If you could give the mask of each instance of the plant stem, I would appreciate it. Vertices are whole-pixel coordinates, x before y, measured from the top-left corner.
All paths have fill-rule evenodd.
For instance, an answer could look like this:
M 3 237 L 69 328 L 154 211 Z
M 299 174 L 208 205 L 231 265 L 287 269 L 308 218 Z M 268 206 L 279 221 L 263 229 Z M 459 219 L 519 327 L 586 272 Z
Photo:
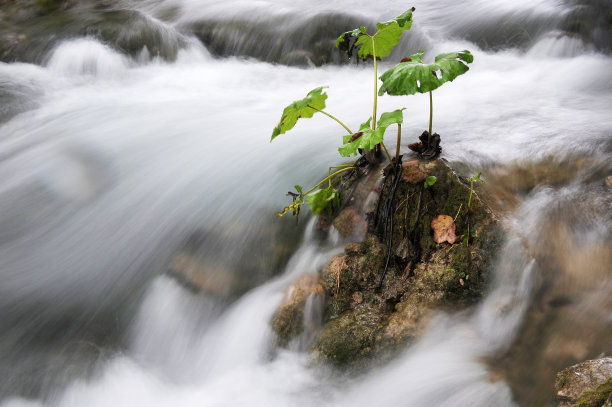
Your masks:
M 384 143 L 384 142 L 380 141 L 382 142 L 380 143 L 382 146 L 390 163 L 393 165 L 393 162 L 391 157 Z M 394 171 L 395 173 L 395 166 L 393 166 Z
M 309 107 L 314 110 L 324 114 L 325 115 L 336 121 L 338 123 L 350 134 L 354 134 L 347 126 L 338 119 L 332 115 L 322 110 L 316 108 L 311 105 L 307 105 L 307 107 Z
M 375 47 L 374 37 L 371 37 L 372 45 L 372 51 L 374 63 L 374 96 L 373 113 L 372 130 L 375 130 L 376 126 L 377 114 L 377 86 L 378 84 L 377 79 L 378 81 L 377 74 L 377 61 Z
M 343 165 L 334 166 L 330 166 L 328 169 L 329 187 L 331 187 L 332 186 L 331 181 L 331 177 L 330 179 L 331 173 L 331 169 L 334 168 L 340 168 L 353 167 L 353 164 L 341 164 Z
M 467 204 L 468 210 L 471 209 L 471 201 L 473 190 L 473 185 L 474 181 L 472 180 L 470 180 L 470 193 L 468 201 L 468 206 Z
M 455 223 L 462 207 L 462 203 L 461 203 L 456 215 L 453 220 Z
M 398 129 L 397 140 L 396 153 L 395 158 L 397 163 L 399 161 L 399 157 L 401 138 L 401 123 L 398 123 Z
M 339 174 L 350 170 L 353 170 L 353 166 L 349 167 L 351 168 L 345 168 L 337 171 L 329 175 L 314 186 L 303 194 L 303 195 L 307 195 L 325 182 L 329 180 Z
M 430 112 L 429 129 L 429 133 L 428 140 L 429 144 L 431 142 L 432 132 L 432 124 L 433 110 L 432 91 L 429 91 L 430 107 Z

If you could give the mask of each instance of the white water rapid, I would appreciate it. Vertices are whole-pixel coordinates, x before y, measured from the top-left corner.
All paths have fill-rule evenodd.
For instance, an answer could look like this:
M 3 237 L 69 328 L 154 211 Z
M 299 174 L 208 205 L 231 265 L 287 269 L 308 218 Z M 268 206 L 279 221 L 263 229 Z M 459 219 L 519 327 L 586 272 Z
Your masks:
M 560 0 L 416 1 L 412 4 L 392 1 L 283 1 L 146 0 L 121 2 L 122 8 L 137 9 L 166 33 L 186 39 L 175 60 L 164 60 L 147 48 L 131 56 L 91 36 L 63 39 L 46 52 L 40 65 L 16 62 L 0 63 L 0 305 L 0 407 L 267 406 L 491 406 L 546 405 L 551 388 L 531 399 L 496 373 L 504 362 L 491 362 L 510 348 L 527 322 L 525 316 L 542 291 L 547 277 L 535 258 L 543 242 L 556 236 L 543 232 L 552 223 L 560 223 L 572 242 L 564 253 L 574 271 L 565 291 L 576 306 L 578 318 L 611 329 L 612 305 L 607 298 L 612 282 L 609 263 L 589 263 L 589 250 L 612 238 L 612 198 L 600 181 L 612 173 L 612 56 L 587 37 L 565 33 L 563 23 L 581 4 Z M 472 174 L 524 162 L 550 160 L 558 166 L 577 160 L 602 161 L 605 174 L 576 172 L 564 181 L 537 185 L 501 214 L 509 232 L 482 301 L 461 314 L 438 313 L 421 339 L 393 361 L 357 378 L 312 363 L 303 344 L 278 350 L 268 322 L 290 283 L 301 274 L 318 272 L 346 243 L 333 236 L 323 241 L 312 236 L 312 223 L 275 218 L 274 213 L 288 203 L 285 194 L 294 184 L 311 185 L 335 162 L 342 129 L 324 116 L 300 121 L 294 130 L 269 144 L 269 138 L 284 106 L 318 86 L 328 85 L 327 110 L 354 128 L 371 116 L 372 72 L 369 63 L 296 67 L 260 61 L 239 50 L 271 35 L 299 36 L 293 30 L 329 13 L 368 23 L 392 18 L 415 5 L 414 24 L 394 56 L 407 55 L 423 47 L 428 55 L 469 48 L 476 57 L 467 74 L 434 92 L 434 129 L 443 136 L 443 157 Z M 164 273 L 177 251 L 196 233 L 205 234 L 202 256 L 220 270 L 251 277 L 254 282 L 242 291 L 225 296 L 197 294 Z M 406 106 L 404 136 L 414 138 L 428 126 L 428 96 L 420 95 L 401 98 L 379 97 L 380 112 Z M 238 24 L 249 33 L 228 32 L 214 51 L 185 31 L 185 27 L 213 22 L 218 27 Z M 278 270 L 264 252 L 278 242 L 267 232 L 284 224 L 280 239 L 299 234 L 300 243 Z M 310 317 L 320 318 L 315 303 Z

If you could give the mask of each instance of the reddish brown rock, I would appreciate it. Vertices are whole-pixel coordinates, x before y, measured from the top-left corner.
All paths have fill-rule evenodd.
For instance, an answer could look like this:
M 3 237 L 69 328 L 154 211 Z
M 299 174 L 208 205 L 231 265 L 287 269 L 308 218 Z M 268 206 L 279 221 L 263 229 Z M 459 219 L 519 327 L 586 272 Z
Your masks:
M 426 173 L 419 169 L 419 167 L 409 162 L 403 163 L 402 178 L 404 181 L 413 184 L 419 184 L 424 182 L 427 177 Z
M 310 296 L 315 296 L 322 300 L 324 296 L 324 290 L 322 282 L 319 275 L 307 274 L 302 276 L 287 288 L 284 300 L 277 310 L 272 319 L 272 327 L 277 335 L 280 345 L 285 346 L 293 339 L 299 336 L 304 331 L 304 315 L 306 303 Z

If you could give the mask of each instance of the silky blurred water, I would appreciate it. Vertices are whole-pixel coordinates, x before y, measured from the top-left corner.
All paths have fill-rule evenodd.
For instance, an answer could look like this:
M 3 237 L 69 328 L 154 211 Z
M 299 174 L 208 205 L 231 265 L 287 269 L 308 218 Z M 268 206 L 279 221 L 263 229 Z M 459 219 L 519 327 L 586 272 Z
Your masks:
M 547 270 L 534 260 L 546 249 L 565 266 L 568 260 L 540 244 L 557 236 L 557 229 L 547 232 L 550 223 L 562 223 L 571 242 L 565 250 L 573 253 L 611 237 L 610 192 L 592 180 L 596 175 L 570 177 L 560 186 L 539 185 L 502 214 L 510 232 L 484 301 L 461 315 L 438 315 L 420 342 L 391 364 L 356 380 L 312 365 L 304 351 L 276 349 L 268 321 L 293 278 L 304 273 L 316 273 L 342 246 L 342 242 L 313 240 L 307 227 L 302 243 L 280 275 L 234 299 L 194 294 L 163 273 L 187 238 L 204 230 L 210 237 L 200 254 L 223 270 L 236 270 L 258 254 L 251 242 L 264 240 L 265 232 L 279 221 L 272 214 L 286 204 L 285 192 L 295 184 L 308 185 L 316 181 L 329 165 L 342 162 L 336 150 L 344 133 L 337 124 L 323 117 L 300 121 L 294 130 L 269 144 L 270 134 L 284 106 L 317 86 L 328 85 L 327 110 L 355 129 L 371 115 L 372 73 L 368 64 L 327 65 L 317 68 L 288 67 L 235 56 L 218 59 L 196 40 L 189 41 L 173 61 L 149 57 L 147 49 L 137 57 L 123 55 L 108 44 L 86 37 L 62 41 L 44 57 L 45 64 L 0 63 L 0 90 L 7 101 L 0 110 L 0 338 L 0 398 L 5 406 L 251 405 L 286 406 L 400 404 L 414 406 L 498 406 L 550 402 L 549 390 L 542 390 L 534 400 L 515 394 L 484 360 L 507 352 L 517 334 Z M 476 58 L 468 74 L 434 92 L 434 128 L 443 138 L 443 157 L 472 173 L 551 158 L 560 164 L 581 156 L 600 163 L 609 176 L 612 151 L 612 74 L 610 57 L 585 40 L 559 31 L 560 22 L 574 7 L 561 1 L 474 2 L 458 5 L 440 1 L 416 2 L 415 24 L 396 56 L 423 49 L 431 58 L 439 52 L 470 49 Z M 384 10 L 370 2 L 333 2 L 151 0 L 136 3 L 124 2 L 124 7 L 137 7 L 169 31 L 208 19 L 270 25 L 279 33 L 290 31 L 298 22 L 333 12 L 371 21 L 392 18 L 408 7 L 388 1 Z M 404 137 L 413 139 L 428 126 L 428 96 L 379 97 L 380 112 L 405 107 Z M 612 281 L 605 244 L 580 281 L 587 287 L 609 287 Z M 610 304 L 599 294 L 574 300 L 597 308 L 595 321 L 605 328 L 612 324 Z M 257 272 L 267 279 L 273 264 L 263 258 Z M 571 214 L 578 201 L 586 209 L 577 216 Z

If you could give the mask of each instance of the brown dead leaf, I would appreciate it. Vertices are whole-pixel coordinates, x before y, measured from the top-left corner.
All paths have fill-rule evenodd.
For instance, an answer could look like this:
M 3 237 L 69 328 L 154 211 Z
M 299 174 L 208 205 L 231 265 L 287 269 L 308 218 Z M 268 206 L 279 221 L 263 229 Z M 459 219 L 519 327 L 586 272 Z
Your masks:
M 431 227 L 434 232 L 434 241 L 437 243 L 441 243 L 446 241 L 452 244 L 456 242 L 455 228 L 455 224 L 453 218 L 447 215 L 440 214 L 433 219 L 431 223 Z

